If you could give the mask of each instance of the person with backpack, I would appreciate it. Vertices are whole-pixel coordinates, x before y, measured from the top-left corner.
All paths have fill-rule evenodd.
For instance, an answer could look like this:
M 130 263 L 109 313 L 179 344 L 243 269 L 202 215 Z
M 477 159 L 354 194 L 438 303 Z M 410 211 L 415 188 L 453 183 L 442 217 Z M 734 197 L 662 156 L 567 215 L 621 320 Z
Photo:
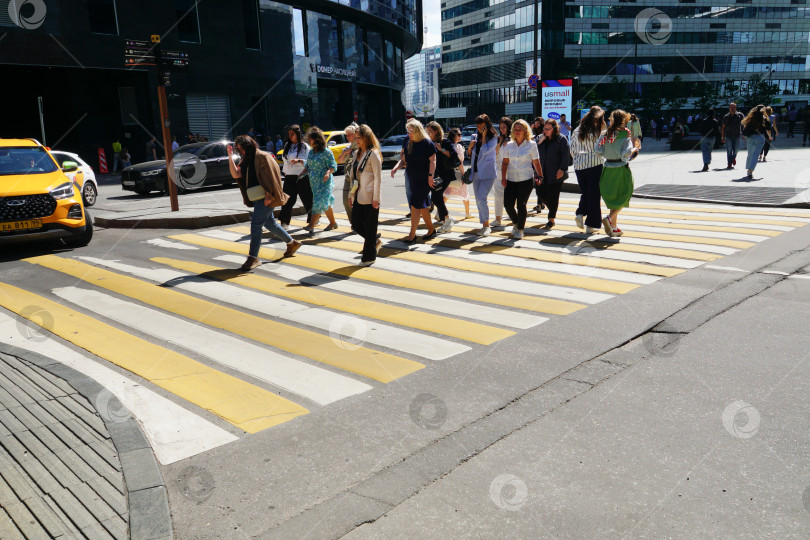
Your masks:
M 433 121 L 426 125 L 426 131 L 437 152 L 436 168 L 431 198 L 437 210 L 441 225 L 437 231 L 441 233 L 450 232 L 455 221 L 450 217 L 445 201 L 444 194 L 450 183 L 454 181 L 456 177 L 455 171 L 461 163 L 453 145 L 449 140 L 444 138 L 443 128 L 437 122 Z
M 595 148 L 595 152 L 605 158 L 604 166 L 599 185 L 602 198 L 610 212 L 603 220 L 605 232 L 610 237 L 622 236 L 623 231 L 618 228 L 617 218 L 621 209 L 628 206 L 633 193 L 634 187 L 633 177 L 629 167 L 629 161 L 636 157 L 639 150 L 633 143 L 631 131 L 626 127 L 631 115 L 618 108 L 611 113 L 610 124 L 608 128 L 600 138 Z
M 758 162 L 758 157 L 764 146 L 766 141 L 770 139 L 771 123 L 767 115 L 765 106 L 761 104 L 751 109 L 748 114 L 741 122 L 743 127 L 742 134 L 746 139 L 747 153 L 746 167 L 747 169 L 747 178 L 752 180 L 754 171 Z

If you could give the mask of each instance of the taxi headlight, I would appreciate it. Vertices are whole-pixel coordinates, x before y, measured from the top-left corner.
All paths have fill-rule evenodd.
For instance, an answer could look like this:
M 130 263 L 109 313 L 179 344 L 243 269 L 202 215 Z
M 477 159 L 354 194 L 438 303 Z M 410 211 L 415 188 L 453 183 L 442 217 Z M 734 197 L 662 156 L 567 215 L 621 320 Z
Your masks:
M 50 191 L 50 195 L 57 200 L 72 198 L 74 194 L 73 184 L 69 182 L 62 184 Z

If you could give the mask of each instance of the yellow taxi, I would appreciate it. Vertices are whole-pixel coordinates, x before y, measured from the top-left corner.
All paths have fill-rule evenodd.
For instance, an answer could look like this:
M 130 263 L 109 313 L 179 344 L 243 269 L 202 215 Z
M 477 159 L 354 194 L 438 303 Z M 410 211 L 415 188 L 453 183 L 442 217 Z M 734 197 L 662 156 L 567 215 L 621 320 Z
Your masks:
M 336 160 L 342 152 L 349 144 L 346 138 L 344 131 L 325 131 L 324 135 L 327 147 L 331 149 Z M 283 149 L 277 152 L 277 159 L 280 166 L 284 164 L 282 159 Z M 338 171 L 342 170 L 342 165 L 338 165 Z
M 93 236 L 93 223 L 83 204 L 81 188 L 83 180 L 78 164 L 70 161 L 63 162 L 61 167 L 45 147 L 34 139 L 0 139 L 0 241 L 16 239 L 61 238 L 71 247 L 86 246 Z M 72 180 L 65 174 L 76 172 Z

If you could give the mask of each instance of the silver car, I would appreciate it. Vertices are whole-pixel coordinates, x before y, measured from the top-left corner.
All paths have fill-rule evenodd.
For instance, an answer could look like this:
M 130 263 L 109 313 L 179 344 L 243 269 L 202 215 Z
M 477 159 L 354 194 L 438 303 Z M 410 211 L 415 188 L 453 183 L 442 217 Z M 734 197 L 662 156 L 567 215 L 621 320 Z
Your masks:
M 408 139 L 408 135 L 397 135 L 386 138 L 381 144 L 381 149 L 383 164 L 384 168 L 387 165 L 393 167 L 400 160 L 400 153 L 404 144 Z

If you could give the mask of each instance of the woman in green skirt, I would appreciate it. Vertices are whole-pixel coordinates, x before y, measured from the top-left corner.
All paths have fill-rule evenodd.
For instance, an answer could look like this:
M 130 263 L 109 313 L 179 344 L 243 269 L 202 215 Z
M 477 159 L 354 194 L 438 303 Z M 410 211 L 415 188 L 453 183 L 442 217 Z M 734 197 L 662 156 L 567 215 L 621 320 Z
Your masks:
M 621 209 L 628 206 L 634 187 L 632 174 L 629 167 L 628 162 L 636 157 L 639 149 L 634 145 L 632 134 L 627 126 L 631 114 L 619 109 L 612 112 L 610 116 L 610 126 L 600 137 L 595 147 L 595 152 L 603 156 L 605 161 L 599 184 L 600 192 L 605 204 L 610 211 L 608 216 L 603 219 L 604 231 L 611 237 L 621 236 L 623 232 L 618 228 L 617 218 Z

